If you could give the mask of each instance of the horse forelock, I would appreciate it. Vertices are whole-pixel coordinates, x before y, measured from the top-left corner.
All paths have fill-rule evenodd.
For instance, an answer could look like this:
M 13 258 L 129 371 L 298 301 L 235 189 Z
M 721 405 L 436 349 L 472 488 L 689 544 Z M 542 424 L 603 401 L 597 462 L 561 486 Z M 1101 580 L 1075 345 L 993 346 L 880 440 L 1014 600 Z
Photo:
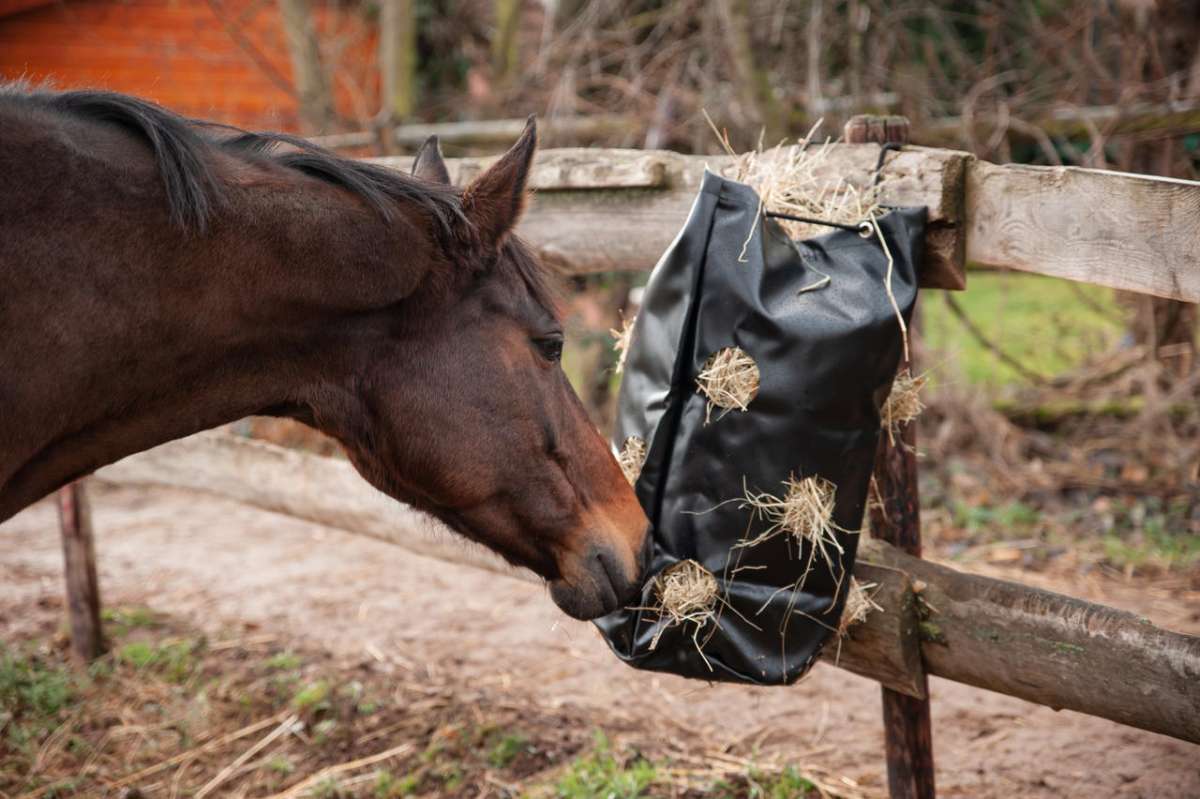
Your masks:
M 552 282 L 549 271 L 533 254 L 528 245 L 518 237 L 510 235 L 502 245 L 496 268 L 501 272 L 500 277 L 501 281 L 514 288 L 524 287 L 534 303 L 556 320 L 560 318 L 561 299 L 558 291 Z

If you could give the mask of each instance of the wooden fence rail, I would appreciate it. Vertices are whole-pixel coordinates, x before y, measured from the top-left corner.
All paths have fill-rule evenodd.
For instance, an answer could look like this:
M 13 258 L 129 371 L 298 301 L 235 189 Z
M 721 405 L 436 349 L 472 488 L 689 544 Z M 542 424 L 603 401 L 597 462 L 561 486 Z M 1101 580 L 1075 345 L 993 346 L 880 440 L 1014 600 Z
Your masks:
M 1068 167 L 999 166 L 977 160 L 966 152 L 907 146 L 887 159 L 883 199 L 886 204 L 928 206 L 930 223 L 922 285 L 927 288 L 964 289 L 967 262 L 1010 268 L 1191 302 L 1200 301 L 1200 182 Z M 574 273 L 651 269 L 685 221 L 704 168 L 728 173 L 732 159 L 724 156 L 692 156 L 663 151 L 584 149 L 542 150 L 531 177 L 536 192 L 519 231 L 546 260 Z M 819 173 L 862 184 L 871 177 L 880 148 L 872 144 L 835 144 Z M 448 159 L 452 178 L 461 183 L 476 175 L 494 158 Z M 377 163 L 410 169 L 411 158 L 376 159 Z
M 881 584 L 875 599 L 885 610 L 870 615 L 841 645 L 826 648 L 826 660 L 908 695 L 922 695 L 922 661 L 928 673 L 1052 707 L 1076 710 L 1200 744 L 1200 638 L 1168 631 L 1132 614 L 1015 583 L 965 573 L 906 554 L 884 543 L 864 539 L 856 577 Z M 468 543 L 367 485 L 347 461 L 317 456 L 218 432 L 207 432 L 164 445 L 99 470 L 95 479 L 113 484 L 165 486 L 200 491 L 382 540 L 418 554 L 495 571 L 520 579 L 536 580 L 532 574 L 509 567 L 488 551 Z

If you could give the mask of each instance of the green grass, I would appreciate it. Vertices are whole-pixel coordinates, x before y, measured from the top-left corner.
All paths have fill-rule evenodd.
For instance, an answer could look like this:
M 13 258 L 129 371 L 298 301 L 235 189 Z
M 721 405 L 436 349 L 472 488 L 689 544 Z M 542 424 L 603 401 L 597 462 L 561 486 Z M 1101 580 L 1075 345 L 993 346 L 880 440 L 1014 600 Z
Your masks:
M 968 277 L 968 291 L 954 295 L 959 305 L 992 342 L 1034 373 L 1050 376 L 1066 372 L 1115 346 L 1125 330 L 1124 315 L 1110 289 L 1030 274 L 971 271 Z M 974 339 L 951 312 L 939 292 L 927 292 L 921 302 L 922 324 L 926 343 L 933 352 L 931 377 L 935 382 L 956 379 L 956 368 L 969 383 L 994 388 L 1025 383 L 1025 379 Z
M 488 761 L 494 768 L 506 768 L 520 753 L 528 748 L 530 744 L 529 739 L 521 733 L 509 733 L 502 736 L 491 748 L 488 755 Z
M 298 669 L 302 664 L 302 660 L 296 655 L 290 651 L 286 651 L 275 654 L 265 661 L 265 665 L 268 669 L 276 671 L 290 671 Z
M 136 669 L 154 670 L 173 683 L 183 683 L 191 676 L 197 665 L 196 655 L 203 645 L 200 641 L 189 639 L 167 640 L 156 643 L 137 641 L 123 645 L 116 650 L 116 660 L 120 663 Z
M 107 627 L 110 635 L 117 638 L 123 637 L 134 629 L 154 628 L 161 624 L 159 617 L 151 610 L 143 606 L 121 606 L 110 608 L 104 608 L 101 612 L 101 619 Z
M 627 764 L 620 763 L 613 755 L 607 737 L 599 731 L 596 735 L 595 747 L 592 752 L 573 761 L 567 771 L 559 780 L 556 786 L 556 795 L 562 799 L 594 799 L 599 796 L 608 799 L 636 799 L 642 796 L 653 783 L 657 775 L 656 766 L 640 757 Z
M 327 682 L 321 680 L 309 684 L 302 688 L 293 696 L 291 704 L 297 710 L 302 712 L 312 709 L 319 709 L 326 701 L 329 696 L 330 688 Z
M 993 534 L 1008 538 L 1022 536 L 1032 531 L 1041 517 L 1038 509 L 1020 501 L 1013 501 L 998 505 L 972 504 L 956 500 L 952 504 L 953 522 L 974 537 L 982 533 Z
M 3 739 L 16 749 L 23 751 L 56 727 L 62 714 L 75 695 L 74 679 L 66 670 L 48 664 L 39 657 L 11 651 L 0 644 L 0 729 L 5 730 Z
M 748 799 L 801 799 L 816 791 L 816 786 L 790 766 L 778 773 L 767 776 L 762 776 L 751 772 L 747 779 L 748 785 L 747 795 Z

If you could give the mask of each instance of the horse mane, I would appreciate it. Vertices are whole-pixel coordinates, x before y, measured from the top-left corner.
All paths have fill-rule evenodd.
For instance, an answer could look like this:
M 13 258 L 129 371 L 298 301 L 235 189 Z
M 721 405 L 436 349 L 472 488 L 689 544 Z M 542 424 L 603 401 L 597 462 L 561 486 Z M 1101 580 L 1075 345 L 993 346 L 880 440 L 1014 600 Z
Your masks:
M 437 238 L 443 246 L 460 237 L 467 227 L 460 194 L 456 189 L 426 182 L 401 172 L 339 156 L 300 137 L 279 133 L 253 133 L 229 126 L 184 118 L 158 105 L 131 96 L 103 90 L 52 91 L 20 81 L 0 84 L 0 101 L 17 102 L 75 118 L 119 126 L 145 141 L 152 149 L 166 191 L 172 222 L 185 230 L 203 234 L 215 212 L 225 204 L 224 188 L 210 156 L 217 150 L 249 161 L 265 160 L 347 190 L 368 204 L 387 221 L 393 221 L 399 203 L 414 204 L 433 221 Z

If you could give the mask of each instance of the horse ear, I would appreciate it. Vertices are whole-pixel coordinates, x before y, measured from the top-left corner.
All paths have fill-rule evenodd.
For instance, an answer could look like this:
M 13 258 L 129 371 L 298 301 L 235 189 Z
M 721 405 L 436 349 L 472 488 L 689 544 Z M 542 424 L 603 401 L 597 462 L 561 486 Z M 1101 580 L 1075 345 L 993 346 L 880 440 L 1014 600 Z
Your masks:
M 449 173 L 440 148 L 440 144 L 436 135 L 430 135 L 418 150 L 414 159 L 412 170 L 412 175 L 430 182 L 446 185 L 450 185 L 451 181 Z
M 527 181 L 537 146 L 536 118 L 530 116 L 518 141 L 493 165 L 474 180 L 464 191 L 462 200 L 464 213 L 474 226 L 484 247 L 496 249 L 519 221 L 525 202 Z

